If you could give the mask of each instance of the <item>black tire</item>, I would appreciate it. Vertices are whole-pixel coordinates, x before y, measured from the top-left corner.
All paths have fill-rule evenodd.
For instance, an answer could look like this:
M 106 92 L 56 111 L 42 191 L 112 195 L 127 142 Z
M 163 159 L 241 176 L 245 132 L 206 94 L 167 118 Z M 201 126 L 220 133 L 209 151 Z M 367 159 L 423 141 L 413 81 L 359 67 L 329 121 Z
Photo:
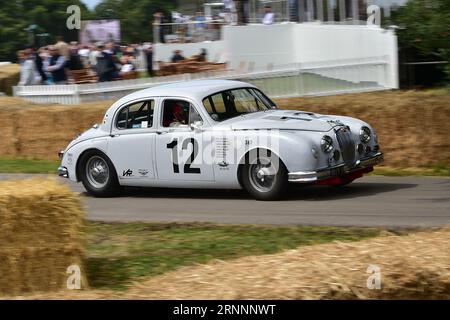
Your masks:
M 278 157 L 269 151 L 263 150 L 257 150 L 257 154 L 252 157 L 247 155 L 245 162 L 243 165 L 241 173 L 242 183 L 247 192 L 258 200 L 267 201 L 280 200 L 286 193 L 288 185 L 288 173 L 286 167 Z M 272 174 L 262 175 L 262 179 L 255 175 L 255 171 L 258 172 L 265 168 L 274 168 L 276 173 Z M 265 167 L 266 164 L 260 162 L 269 160 L 272 165 Z M 264 177 L 266 177 L 267 187 L 264 183 Z M 259 163 L 263 167 L 258 167 Z M 268 182 L 269 178 L 273 181 Z
M 90 150 L 83 154 L 80 159 L 79 164 L 78 172 L 83 185 L 89 194 L 96 197 L 111 197 L 117 195 L 121 189 L 114 166 L 110 160 L 103 152 L 96 150 Z M 103 165 L 107 169 L 107 177 L 103 183 L 96 183 L 92 170 L 90 174 L 88 166 L 95 164 Z

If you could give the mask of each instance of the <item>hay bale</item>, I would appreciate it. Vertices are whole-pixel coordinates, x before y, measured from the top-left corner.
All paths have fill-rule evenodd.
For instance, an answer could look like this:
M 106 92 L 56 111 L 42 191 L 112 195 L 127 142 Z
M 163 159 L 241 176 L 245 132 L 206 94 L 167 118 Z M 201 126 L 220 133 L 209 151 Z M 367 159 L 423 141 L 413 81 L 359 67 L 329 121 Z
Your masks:
M 0 66 L 0 92 L 4 92 L 9 95 L 13 94 L 12 93 L 12 87 L 16 85 L 19 81 L 20 79 L 20 65 L 16 64 L 7 64 L 9 65 Z
M 393 167 L 422 167 L 450 164 L 450 146 L 445 129 L 450 121 L 450 100 L 448 91 L 395 91 L 371 93 L 350 94 L 322 97 L 312 97 L 281 99 L 275 99 L 280 108 L 299 109 L 326 114 L 334 114 L 351 116 L 367 121 L 377 129 L 380 144 L 385 156 L 385 165 Z M 112 101 L 102 101 L 75 106 L 46 105 L 38 105 L 16 98 L 0 97 L 0 155 L 41 158 L 51 160 L 57 160 L 57 152 L 64 147 L 78 134 L 88 129 L 95 123 L 101 122 L 105 111 Z
M 27 180 L 6 181 L 0 183 L 0 295 L 12 295 L 36 291 L 45 291 L 61 289 L 66 286 L 67 277 L 66 270 L 70 265 L 77 264 L 83 270 L 83 259 L 84 237 L 82 232 L 83 220 L 84 215 L 78 198 L 67 186 L 63 186 L 50 179 L 31 179 Z
M 204 265 L 187 267 L 155 277 L 137 284 L 126 293 L 126 298 L 137 299 L 323 299 L 450 299 L 450 229 L 430 232 L 420 232 L 406 236 L 385 236 L 357 242 L 340 242 L 302 247 L 276 254 L 246 257 L 230 261 L 217 261 Z M 368 290 L 367 285 L 369 275 L 366 270 L 370 264 L 379 266 L 381 274 L 381 289 Z
M 0 156 L 32 157 L 41 159 L 54 160 L 58 159 L 57 152 L 65 147 L 74 137 L 88 129 L 95 123 L 100 123 L 107 108 L 112 103 L 107 101 L 103 101 L 99 103 L 87 103 L 79 106 L 45 105 L 34 104 L 18 98 L 4 97 L 0 97 L 0 137 Z
M 56 106 L 47 107 L 45 111 L 41 108 L 34 108 L 30 110 L 18 112 L 21 120 L 17 125 L 17 137 L 20 142 L 20 152 L 24 155 L 32 155 L 38 158 L 56 160 L 58 151 L 66 147 L 71 140 L 81 133 L 90 128 L 96 123 L 101 123 L 105 111 L 105 107 L 93 108 L 89 105 L 71 107 L 54 105 Z
M 344 115 L 358 118 L 368 122 L 376 128 L 381 148 L 385 154 L 385 165 L 395 167 L 422 167 L 443 164 L 450 164 L 450 146 L 446 132 L 441 128 L 446 128 L 450 119 L 450 93 L 446 90 L 436 91 L 398 91 L 352 94 L 338 95 L 333 96 L 283 99 L 275 100 L 281 108 L 299 109 L 326 114 Z
M 450 299 L 450 228 L 439 230 L 413 233 L 407 236 L 395 236 L 386 232 L 384 236 L 356 242 L 338 242 L 301 247 L 297 249 L 269 255 L 251 256 L 228 261 L 217 260 L 207 264 L 185 267 L 146 280 L 141 278 L 127 291 L 89 290 L 84 291 L 64 290 L 53 292 L 11 297 L 15 299 L 193 299 L 379 299 Z M 367 267 L 371 264 L 379 265 L 381 271 L 381 290 L 369 290 L 366 285 L 368 276 Z

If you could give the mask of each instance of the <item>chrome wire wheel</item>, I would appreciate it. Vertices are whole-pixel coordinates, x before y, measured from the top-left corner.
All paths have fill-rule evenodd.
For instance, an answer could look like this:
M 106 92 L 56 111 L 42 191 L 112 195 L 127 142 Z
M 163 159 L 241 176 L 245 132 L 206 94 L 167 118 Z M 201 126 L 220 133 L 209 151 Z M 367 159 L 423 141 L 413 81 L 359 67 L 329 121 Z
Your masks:
M 90 185 L 94 188 L 99 189 L 104 188 L 107 184 L 109 180 L 110 176 L 110 171 L 107 163 L 102 157 L 95 155 L 88 159 L 86 166 L 86 177 Z
M 258 158 L 257 163 L 249 165 L 248 168 L 249 171 L 248 174 L 250 182 L 253 188 L 260 192 L 270 192 L 273 188 L 276 183 L 277 179 L 277 170 L 274 165 L 269 158 Z

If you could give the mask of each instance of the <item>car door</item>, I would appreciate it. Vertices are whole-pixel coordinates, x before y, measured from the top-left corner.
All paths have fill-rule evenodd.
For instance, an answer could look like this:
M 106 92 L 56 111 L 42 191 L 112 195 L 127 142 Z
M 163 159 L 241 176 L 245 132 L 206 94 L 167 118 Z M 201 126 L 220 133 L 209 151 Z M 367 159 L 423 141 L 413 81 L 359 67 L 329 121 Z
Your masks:
M 145 99 L 143 100 L 135 101 L 125 105 L 116 113 L 111 133 L 111 137 L 108 143 L 108 155 L 114 164 L 121 184 L 124 185 L 132 185 L 137 183 L 137 185 L 145 185 L 155 179 L 154 150 L 156 127 L 153 120 L 155 101 L 154 99 Z
M 156 163 L 158 179 L 163 180 L 208 181 L 214 181 L 213 167 L 210 157 L 206 156 L 203 152 L 210 142 L 207 135 L 200 128 L 203 124 L 201 117 L 193 103 L 184 99 L 178 99 L 166 98 L 161 102 L 159 127 L 157 132 L 155 146 L 157 151 L 156 156 Z M 194 129 L 190 126 L 194 125 L 198 128 Z

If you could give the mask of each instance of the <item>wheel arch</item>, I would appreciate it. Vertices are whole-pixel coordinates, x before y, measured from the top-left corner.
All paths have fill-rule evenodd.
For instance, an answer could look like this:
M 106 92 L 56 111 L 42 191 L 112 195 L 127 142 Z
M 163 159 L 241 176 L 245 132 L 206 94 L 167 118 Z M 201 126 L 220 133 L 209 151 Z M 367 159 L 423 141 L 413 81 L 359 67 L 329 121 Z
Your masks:
M 110 161 L 113 166 L 114 171 L 117 172 L 114 165 L 111 160 L 106 154 L 106 153 L 101 150 L 97 148 L 89 148 L 80 153 L 80 154 L 77 159 L 76 165 L 75 166 L 76 180 L 77 182 L 81 181 L 81 160 L 86 153 L 90 152 L 94 152 L 99 153 L 103 156 L 104 156 Z
M 258 150 L 265 150 L 269 151 L 275 155 L 283 166 L 286 167 L 285 163 L 280 155 L 276 152 L 269 148 L 261 146 L 258 146 L 251 149 L 246 151 L 246 152 L 240 159 L 238 163 L 237 176 L 238 181 L 241 188 L 245 188 L 244 187 L 242 179 L 242 171 L 245 166 L 245 160 L 247 156 L 248 155 L 252 152 L 258 152 Z

